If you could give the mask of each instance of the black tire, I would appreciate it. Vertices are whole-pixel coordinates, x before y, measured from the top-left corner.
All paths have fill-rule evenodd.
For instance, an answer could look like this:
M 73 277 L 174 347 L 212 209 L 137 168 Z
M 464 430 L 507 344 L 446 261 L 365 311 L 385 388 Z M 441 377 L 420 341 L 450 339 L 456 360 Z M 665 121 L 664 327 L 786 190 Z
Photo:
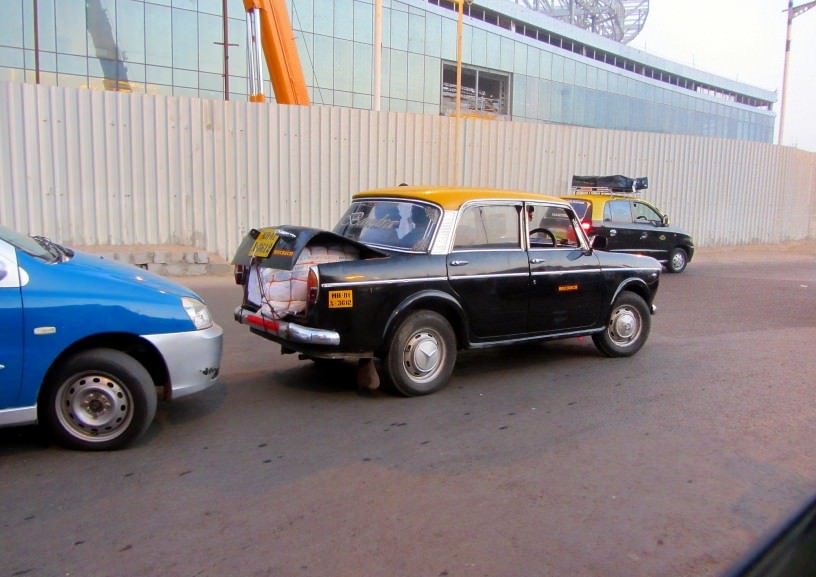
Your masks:
M 384 364 L 389 379 L 396 391 L 405 396 L 416 396 L 430 394 L 444 387 L 451 376 L 456 360 L 457 351 L 455 334 L 449 322 L 441 315 L 432 311 L 422 310 L 410 314 L 399 326 L 390 341 Z
M 70 449 L 98 451 L 121 449 L 143 434 L 152 422 L 156 412 L 157 396 L 154 382 L 145 368 L 131 356 L 116 350 L 100 348 L 79 353 L 65 362 L 46 385 L 39 403 L 39 420 L 47 426 L 58 443 Z
M 625 291 L 618 296 L 612 307 L 606 328 L 602 332 L 593 334 L 593 341 L 596 347 L 605 355 L 611 357 L 624 357 L 633 355 L 639 351 L 647 340 L 650 331 L 651 319 L 649 308 L 643 298 L 633 292 Z
M 668 272 L 673 273 L 680 273 L 684 271 L 688 263 L 688 253 L 683 248 L 677 247 L 670 252 L 668 261 L 666 267 Z

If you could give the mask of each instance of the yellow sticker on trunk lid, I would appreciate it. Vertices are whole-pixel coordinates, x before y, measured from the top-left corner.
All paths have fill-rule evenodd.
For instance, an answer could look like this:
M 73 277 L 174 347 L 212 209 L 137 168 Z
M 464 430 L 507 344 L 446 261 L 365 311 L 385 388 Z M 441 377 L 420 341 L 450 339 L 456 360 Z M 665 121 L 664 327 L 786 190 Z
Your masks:
M 352 290 L 341 290 L 339 291 L 329 291 L 328 296 L 329 308 L 353 308 L 353 301 Z

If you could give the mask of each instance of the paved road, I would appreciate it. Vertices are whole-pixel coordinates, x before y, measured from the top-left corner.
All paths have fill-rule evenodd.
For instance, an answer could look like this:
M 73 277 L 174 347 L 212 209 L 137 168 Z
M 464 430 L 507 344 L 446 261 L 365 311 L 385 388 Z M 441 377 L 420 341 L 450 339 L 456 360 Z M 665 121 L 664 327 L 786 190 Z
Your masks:
M 75 453 L 50 446 L 35 427 L 0 430 L 0 576 L 59 576 L 485 577 L 577 576 L 634 577 L 718 576 L 770 529 L 816 492 L 814 377 L 816 373 L 816 254 L 804 251 L 773 259 L 769 252 L 705 252 L 681 276 L 664 275 L 650 342 L 632 359 L 603 359 L 587 339 L 462 355 L 449 388 L 429 397 L 404 399 L 384 394 L 358 396 L 351 370 L 327 372 L 287 355 L 230 320 L 239 293 L 228 277 L 184 279 L 206 297 L 227 334 L 222 384 L 199 396 L 160 406 L 156 422 L 136 448 L 109 454 Z

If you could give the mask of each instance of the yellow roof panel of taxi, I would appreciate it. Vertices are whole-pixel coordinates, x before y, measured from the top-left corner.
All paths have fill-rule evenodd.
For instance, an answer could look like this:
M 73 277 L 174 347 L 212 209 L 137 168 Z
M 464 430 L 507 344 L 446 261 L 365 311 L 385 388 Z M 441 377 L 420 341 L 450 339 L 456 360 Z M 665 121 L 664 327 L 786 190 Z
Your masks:
M 353 195 L 353 199 L 376 197 L 392 197 L 428 201 L 439 205 L 446 210 L 455 210 L 461 207 L 464 203 L 474 200 L 514 200 L 534 202 L 552 202 L 564 204 L 564 200 L 557 197 L 542 194 L 502 189 L 461 187 L 435 187 L 413 186 L 400 186 L 359 192 Z

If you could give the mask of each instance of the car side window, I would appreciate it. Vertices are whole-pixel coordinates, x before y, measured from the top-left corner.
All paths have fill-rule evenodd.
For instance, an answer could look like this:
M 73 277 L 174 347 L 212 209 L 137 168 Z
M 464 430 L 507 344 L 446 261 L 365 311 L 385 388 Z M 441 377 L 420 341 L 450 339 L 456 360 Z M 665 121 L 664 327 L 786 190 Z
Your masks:
M 654 224 L 658 224 L 662 222 L 662 216 L 651 206 L 642 202 L 636 202 L 631 203 L 633 204 L 633 211 L 636 222 L 649 222 Z
M 467 207 L 461 214 L 457 225 L 454 243 L 454 249 L 483 249 L 520 248 L 520 239 L 518 209 L 515 205 L 496 205 L 473 206 Z
M 631 202 L 627 200 L 611 200 L 604 206 L 604 221 L 609 221 L 615 223 L 633 223 Z
M 571 215 L 563 207 L 547 205 L 528 204 L 526 210 L 528 222 L 528 234 L 531 248 L 556 247 L 579 247 L 578 238 Z

